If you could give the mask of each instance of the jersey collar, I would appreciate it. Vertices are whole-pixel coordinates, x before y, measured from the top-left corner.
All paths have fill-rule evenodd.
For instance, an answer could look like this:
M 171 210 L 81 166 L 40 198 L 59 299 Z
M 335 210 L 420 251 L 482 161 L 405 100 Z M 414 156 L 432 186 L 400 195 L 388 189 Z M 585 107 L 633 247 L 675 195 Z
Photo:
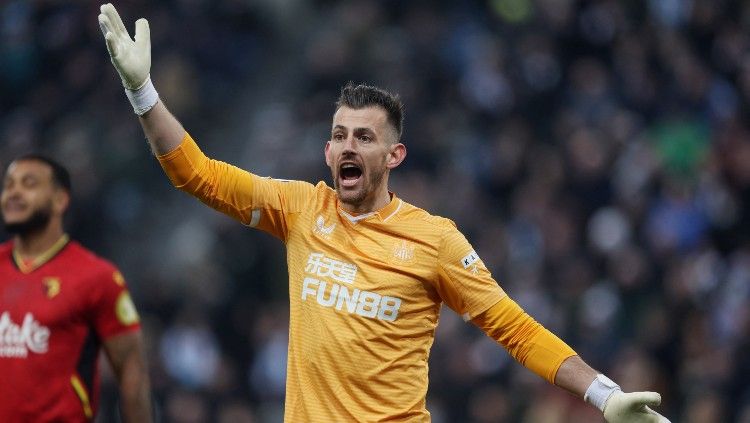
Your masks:
M 26 274 L 30 273 L 48 262 L 58 254 L 69 242 L 69 237 L 67 234 L 63 234 L 50 248 L 29 262 L 24 260 L 16 250 L 15 245 L 12 251 L 12 258 L 16 266 L 22 273 Z
M 340 208 L 339 209 L 339 213 L 353 224 L 355 224 L 362 220 L 372 217 L 377 217 L 380 221 L 384 222 L 396 215 L 403 205 L 403 201 L 397 197 L 395 193 L 389 191 L 391 201 L 385 206 L 379 210 L 358 215 L 353 215 Z

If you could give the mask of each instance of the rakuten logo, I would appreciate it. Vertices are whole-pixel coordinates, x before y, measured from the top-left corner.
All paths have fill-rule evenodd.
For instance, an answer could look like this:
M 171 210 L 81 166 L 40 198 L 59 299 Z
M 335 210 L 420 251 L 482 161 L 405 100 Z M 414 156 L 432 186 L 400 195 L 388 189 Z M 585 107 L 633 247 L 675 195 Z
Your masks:
M 13 357 L 26 358 L 29 352 L 41 354 L 47 352 L 50 334 L 50 330 L 35 320 L 32 313 L 27 312 L 21 325 L 16 324 L 10 319 L 10 315 L 7 311 L 0 315 L 0 357 Z

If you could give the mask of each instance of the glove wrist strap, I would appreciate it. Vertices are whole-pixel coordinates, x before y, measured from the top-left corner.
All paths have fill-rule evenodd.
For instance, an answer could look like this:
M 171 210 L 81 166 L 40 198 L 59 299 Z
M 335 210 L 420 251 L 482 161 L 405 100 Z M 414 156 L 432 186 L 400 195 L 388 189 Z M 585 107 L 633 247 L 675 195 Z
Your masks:
M 159 96 L 153 85 L 149 75 L 141 87 L 135 90 L 125 88 L 125 92 L 134 110 L 135 114 L 141 116 L 150 110 L 157 103 Z
M 588 388 L 584 396 L 585 401 L 593 405 L 603 412 L 607 401 L 612 394 L 621 390 L 620 386 L 603 374 L 598 374 L 591 384 Z

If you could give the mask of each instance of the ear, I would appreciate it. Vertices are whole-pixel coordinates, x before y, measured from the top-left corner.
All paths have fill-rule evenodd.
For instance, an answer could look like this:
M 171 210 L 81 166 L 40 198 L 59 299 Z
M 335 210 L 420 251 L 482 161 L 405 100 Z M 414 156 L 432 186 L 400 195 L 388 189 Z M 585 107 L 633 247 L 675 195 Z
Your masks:
M 66 191 L 62 189 L 57 189 L 53 195 L 52 199 L 53 203 L 53 208 L 56 213 L 60 215 L 64 214 L 68 207 L 70 202 L 70 194 Z
M 332 160 L 330 156 L 330 141 L 327 141 L 325 147 L 324 151 L 326 164 L 330 167 L 332 164 Z
M 389 153 L 387 159 L 386 167 L 389 169 L 393 169 L 400 165 L 403 161 L 407 155 L 407 151 L 405 145 L 401 143 L 396 143 L 392 145 Z

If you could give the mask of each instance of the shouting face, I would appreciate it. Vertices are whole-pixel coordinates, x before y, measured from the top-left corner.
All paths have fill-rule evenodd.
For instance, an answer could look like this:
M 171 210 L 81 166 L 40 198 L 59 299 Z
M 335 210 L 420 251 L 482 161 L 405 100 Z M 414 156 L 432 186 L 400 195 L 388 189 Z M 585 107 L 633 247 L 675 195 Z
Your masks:
M 327 143 L 325 150 L 326 162 L 332 173 L 334 185 L 340 201 L 347 210 L 359 213 L 373 211 L 387 204 L 389 197 L 387 188 L 388 172 L 402 162 L 406 154 L 405 146 L 397 142 L 396 130 L 388 123 L 386 113 L 381 107 L 368 107 L 356 110 L 342 105 L 334 114 L 331 138 Z

